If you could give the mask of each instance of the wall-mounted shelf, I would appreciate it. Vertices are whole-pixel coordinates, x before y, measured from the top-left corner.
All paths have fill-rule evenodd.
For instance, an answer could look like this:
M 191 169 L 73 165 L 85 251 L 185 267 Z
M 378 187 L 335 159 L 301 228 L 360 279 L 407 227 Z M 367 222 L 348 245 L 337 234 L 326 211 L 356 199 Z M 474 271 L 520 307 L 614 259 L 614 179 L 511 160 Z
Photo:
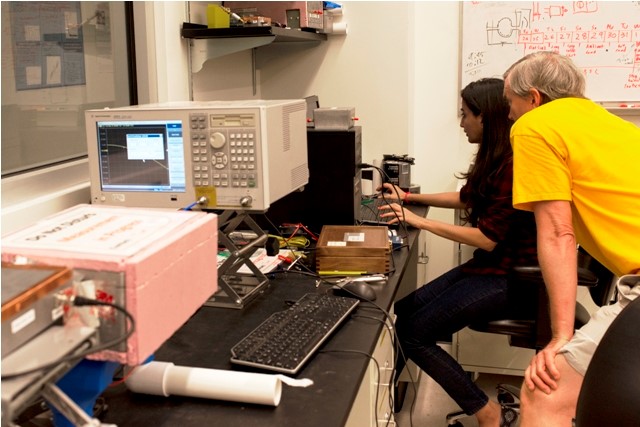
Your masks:
M 327 35 L 293 29 L 267 26 L 220 28 L 209 28 L 205 25 L 189 23 L 185 22 L 181 30 L 181 37 L 190 39 L 191 47 L 191 58 L 192 72 L 197 72 L 201 70 L 204 63 L 209 59 L 215 58 L 241 51 L 255 48 L 273 43 L 311 43 L 316 44 L 327 39 Z

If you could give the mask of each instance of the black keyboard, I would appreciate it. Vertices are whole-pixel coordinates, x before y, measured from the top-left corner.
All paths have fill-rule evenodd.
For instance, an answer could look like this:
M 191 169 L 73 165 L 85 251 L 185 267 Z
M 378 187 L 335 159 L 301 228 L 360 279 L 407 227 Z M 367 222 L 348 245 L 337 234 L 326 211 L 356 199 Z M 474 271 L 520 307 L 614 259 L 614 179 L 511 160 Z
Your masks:
M 388 225 L 387 222 L 388 218 L 381 218 L 379 214 L 382 212 L 386 213 L 390 211 L 381 211 L 377 208 L 380 206 L 384 206 L 391 203 L 401 203 L 396 199 L 370 198 L 364 198 L 361 200 L 360 213 L 360 223 L 367 225 Z M 397 223 L 390 226 L 397 226 Z
M 304 296 L 288 309 L 273 314 L 231 349 L 231 362 L 243 365 L 291 374 L 295 374 L 340 325 L 356 307 L 360 303 L 357 299 L 329 294 L 310 294 Z

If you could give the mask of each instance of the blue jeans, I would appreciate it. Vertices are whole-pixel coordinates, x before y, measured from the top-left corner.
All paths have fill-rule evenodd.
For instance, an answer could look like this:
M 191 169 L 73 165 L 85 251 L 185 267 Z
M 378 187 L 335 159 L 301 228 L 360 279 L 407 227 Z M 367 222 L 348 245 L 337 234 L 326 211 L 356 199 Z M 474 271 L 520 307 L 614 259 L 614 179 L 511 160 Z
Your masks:
M 509 313 L 507 277 L 496 275 L 471 275 L 462 271 L 462 267 L 456 267 L 395 303 L 396 327 L 401 347 L 406 358 L 411 360 L 438 383 L 457 403 L 469 415 L 474 414 L 488 403 L 489 398 L 471 379 L 454 358 L 436 344 L 439 337 L 452 334 L 475 322 L 503 318 Z M 398 374 L 402 369 L 404 363 L 402 355 L 398 355 Z

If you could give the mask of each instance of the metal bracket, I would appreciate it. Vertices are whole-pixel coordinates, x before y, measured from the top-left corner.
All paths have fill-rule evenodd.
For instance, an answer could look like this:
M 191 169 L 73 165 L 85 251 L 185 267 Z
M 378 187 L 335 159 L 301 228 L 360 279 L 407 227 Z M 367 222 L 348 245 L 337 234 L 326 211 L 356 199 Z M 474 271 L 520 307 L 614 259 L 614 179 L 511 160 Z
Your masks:
M 116 426 L 112 424 L 104 424 L 99 420 L 88 415 L 56 385 L 51 383 L 44 386 L 41 395 L 50 405 L 54 407 L 68 419 L 74 426 L 81 427 L 105 427 Z
M 2 397 L 2 427 L 11 426 L 12 420 L 34 401 L 36 397 L 41 396 L 57 409 L 76 426 L 97 425 L 88 415 L 54 384 L 81 360 L 63 361 L 49 368 L 2 381 L 1 393 Z M 72 354 L 78 354 L 95 344 L 96 329 L 84 326 L 54 325 L 49 328 L 10 354 L 2 357 L 2 374 L 10 376 L 14 372 L 18 372 L 50 363 Z

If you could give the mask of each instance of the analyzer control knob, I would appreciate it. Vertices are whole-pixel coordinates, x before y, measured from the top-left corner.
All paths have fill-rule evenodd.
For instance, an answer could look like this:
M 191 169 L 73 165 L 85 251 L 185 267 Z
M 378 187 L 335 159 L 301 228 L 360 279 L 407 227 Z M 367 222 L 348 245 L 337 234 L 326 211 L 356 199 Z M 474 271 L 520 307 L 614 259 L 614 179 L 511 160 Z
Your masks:
M 242 196 L 240 200 L 240 205 L 243 207 L 250 207 L 252 203 L 252 197 L 250 196 Z
M 209 141 L 210 145 L 215 149 L 219 149 L 223 147 L 225 145 L 226 139 L 224 134 L 220 132 L 213 132 L 210 136 Z

